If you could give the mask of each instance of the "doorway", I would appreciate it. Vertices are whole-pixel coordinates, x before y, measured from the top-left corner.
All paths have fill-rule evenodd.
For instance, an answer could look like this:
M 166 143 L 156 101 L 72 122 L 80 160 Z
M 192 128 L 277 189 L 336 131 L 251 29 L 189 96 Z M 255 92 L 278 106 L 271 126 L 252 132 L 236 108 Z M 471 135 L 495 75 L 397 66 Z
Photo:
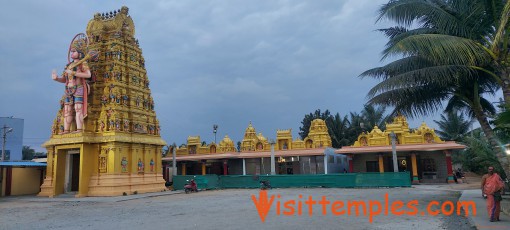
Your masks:
M 79 150 L 77 151 L 69 151 L 68 154 L 67 163 L 66 184 L 65 192 L 69 192 L 71 193 L 80 191 L 79 190 L 79 186 L 80 164 L 80 155 Z

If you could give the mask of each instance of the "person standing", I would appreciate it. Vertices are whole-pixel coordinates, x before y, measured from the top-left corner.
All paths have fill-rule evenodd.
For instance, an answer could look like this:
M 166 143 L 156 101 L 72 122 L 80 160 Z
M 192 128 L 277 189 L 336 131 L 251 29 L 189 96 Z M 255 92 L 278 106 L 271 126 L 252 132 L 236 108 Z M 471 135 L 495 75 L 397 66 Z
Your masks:
M 482 195 L 487 198 L 487 209 L 489 216 L 491 222 L 495 221 L 499 221 L 500 207 L 500 203 L 502 199 L 502 194 L 504 191 L 504 182 L 498 174 L 494 172 L 494 167 L 489 165 L 488 169 L 488 173 L 483 176 L 481 184 Z

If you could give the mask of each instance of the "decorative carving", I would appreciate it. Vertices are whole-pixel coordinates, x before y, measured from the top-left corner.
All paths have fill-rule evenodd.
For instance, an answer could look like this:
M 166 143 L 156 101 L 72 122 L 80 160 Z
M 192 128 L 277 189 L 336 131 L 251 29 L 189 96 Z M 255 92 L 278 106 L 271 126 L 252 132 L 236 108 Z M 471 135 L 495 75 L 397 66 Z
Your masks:
M 151 157 L 150 164 L 150 171 L 153 172 L 154 172 L 154 166 L 155 164 L 153 159 Z
M 123 157 L 121 161 L 121 165 L 122 169 L 121 171 L 124 173 L 127 172 L 128 161 L 127 161 L 126 157 Z
M 416 130 L 409 130 L 408 123 L 405 117 L 401 115 L 397 115 L 394 119 L 392 123 L 386 124 L 387 129 L 385 131 L 381 131 L 377 126 L 374 126 L 373 130 L 367 134 L 363 133 L 358 136 L 358 140 L 352 145 L 356 147 L 363 146 L 376 146 L 391 145 L 391 140 L 390 135 L 393 131 L 396 135 L 396 140 L 397 144 L 419 144 L 442 143 L 444 142 L 435 134 L 434 130 L 430 128 L 424 123 Z
M 144 171 L 144 165 L 143 161 L 139 158 L 137 166 L 138 166 L 138 171 L 139 173 Z
M 99 157 L 99 172 L 102 173 L 106 173 L 107 171 L 107 158 L 109 150 L 110 149 L 102 149 L 101 154 Z

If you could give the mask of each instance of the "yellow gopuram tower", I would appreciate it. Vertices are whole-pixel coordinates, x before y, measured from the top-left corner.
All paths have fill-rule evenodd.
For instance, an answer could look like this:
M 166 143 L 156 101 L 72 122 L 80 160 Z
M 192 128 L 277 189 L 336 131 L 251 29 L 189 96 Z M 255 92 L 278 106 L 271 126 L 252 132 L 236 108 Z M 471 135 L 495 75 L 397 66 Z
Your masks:
M 89 49 L 99 51 L 99 59 L 87 62 L 93 77 L 89 82 L 90 90 L 88 97 L 88 115 L 84 120 L 83 131 L 79 132 L 63 133 L 63 107 L 59 110 L 53 123 L 51 138 L 42 145 L 48 150 L 47 173 L 39 195 L 52 197 L 64 193 L 75 193 L 75 197 L 94 196 L 116 196 L 150 192 L 157 192 L 165 190 L 164 181 L 162 176 L 161 157 L 162 147 L 167 144 L 161 139 L 159 121 L 157 120 L 142 52 L 135 37 L 134 22 L 128 14 L 128 8 L 124 6 L 120 10 L 103 14 L 96 13 L 87 26 L 86 32 L 89 42 Z

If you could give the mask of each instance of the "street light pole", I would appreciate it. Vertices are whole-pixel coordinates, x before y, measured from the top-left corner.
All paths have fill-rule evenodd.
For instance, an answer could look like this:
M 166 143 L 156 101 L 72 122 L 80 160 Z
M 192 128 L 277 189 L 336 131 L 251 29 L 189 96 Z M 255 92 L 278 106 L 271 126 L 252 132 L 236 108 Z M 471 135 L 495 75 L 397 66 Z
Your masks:
M 274 148 L 275 142 L 272 138 L 270 141 L 271 149 L 271 175 L 275 175 L 276 174 L 275 171 L 275 157 Z
M 213 132 L 215 137 L 214 141 L 215 139 L 214 143 L 216 143 L 216 135 L 218 127 L 218 125 L 214 124 L 213 127 Z
M 396 153 L 396 136 L 394 132 L 392 131 L 390 134 L 392 146 L 392 150 L 393 166 L 394 172 L 398 172 L 397 154 Z
M 5 152 L 6 138 L 6 134 L 13 131 L 13 129 L 4 124 L 3 128 L 1 129 L 3 129 L 3 133 L 2 138 L 3 138 L 2 151 L 1 161 L 3 162 L 5 159 Z

